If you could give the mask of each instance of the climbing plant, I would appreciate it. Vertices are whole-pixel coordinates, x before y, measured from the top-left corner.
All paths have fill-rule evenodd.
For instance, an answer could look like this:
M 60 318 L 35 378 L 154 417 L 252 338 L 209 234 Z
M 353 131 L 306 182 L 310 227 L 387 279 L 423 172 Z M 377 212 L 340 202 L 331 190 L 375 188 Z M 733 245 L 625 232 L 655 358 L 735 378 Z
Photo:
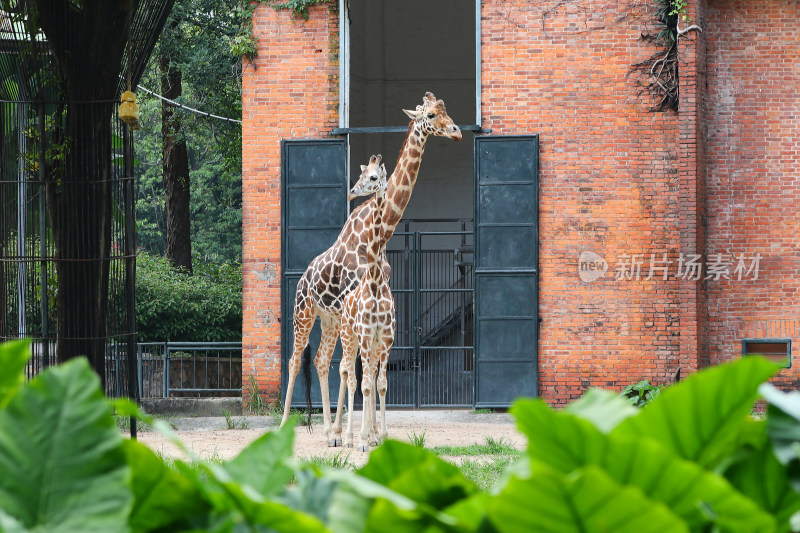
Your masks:
M 680 37 L 691 30 L 703 31 L 699 26 L 692 25 L 684 29 L 679 28 L 680 20 L 687 21 L 687 0 L 656 0 L 658 7 L 656 14 L 656 33 L 642 34 L 642 38 L 652 42 L 659 47 L 658 51 L 645 61 L 634 65 L 634 70 L 645 74 L 645 90 L 654 96 L 658 102 L 653 106 L 653 111 L 662 111 L 668 109 L 678 110 L 679 93 L 678 42 Z
M 241 0 L 239 10 L 241 22 L 240 31 L 231 41 L 231 49 L 235 54 L 243 57 L 248 60 L 252 60 L 256 54 L 256 48 L 257 40 L 253 34 L 252 17 L 258 4 L 269 6 L 276 10 L 291 10 L 294 15 L 300 17 L 305 20 L 308 20 L 309 14 L 308 9 L 314 5 L 328 2 L 331 0 L 256 0 L 254 3 L 249 0 Z

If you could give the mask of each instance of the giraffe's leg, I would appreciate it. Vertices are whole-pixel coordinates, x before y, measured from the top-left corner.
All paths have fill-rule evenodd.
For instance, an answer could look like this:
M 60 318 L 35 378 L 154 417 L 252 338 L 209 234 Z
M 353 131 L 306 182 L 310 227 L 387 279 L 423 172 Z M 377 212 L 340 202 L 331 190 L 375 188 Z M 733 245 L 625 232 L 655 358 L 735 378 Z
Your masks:
M 336 415 L 332 429 L 332 433 L 328 443 L 330 447 L 342 445 L 342 422 L 344 407 L 344 400 L 345 394 L 349 386 L 349 381 L 351 376 L 355 381 L 355 358 L 357 355 L 357 340 L 351 327 L 343 318 L 340 338 L 342 343 L 343 353 L 339 371 L 340 375 L 340 383 Z M 348 405 L 348 413 L 352 413 L 352 405 Z
M 293 352 L 288 367 L 288 379 L 286 396 L 284 404 L 284 411 L 280 426 L 282 428 L 288 419 L 292 400 L 292 395 L 297 375 L 299 374 L 302 363 L 302 358 L 304 351 L 307 347 L 310 333 L 316 317 L 311 304 L 300 305 L 296 303 L 294 317 L 294 333 Z
M 353 423 L 354 401 L 355 392 L 357 387 L 357 380 L 355 374 L 355 360 L 353 360 L 347 373 L 348 414 L 347 427 L 342 443 L 343 447 L 352 448 L 353 446 Z
M 393 342 L 393 338 L 384 339 L 384 344 L 381 348 L 380 355 L 380 371 L 377 380 L 377 393 L 380 400 L 381 423 L 381 427 L 378 440 L 379 442 L 385 440 L 388 436 L 386 421 L 386 411 L 385 407 L 386 395 L 388 388 L 387 371 L 388 359 Z
M 376 392 L 370 404 L 370 429 L 369 444 L 372 446 L 376 446 L 380 443 L 378 435 L 376 411 L 377 407 L 378 396 Z M 376 390 L 375 385 L 378 373 L 379 366 L 380 342 L 377 340 L 373 342 L 373 350 L 372 359 L 370 366 L 372 373 L 371 383 L 373 384 L 373 391 Z
M 371 362 L 372 340 L 368 334 L 361 341 L 361 357 L 363 370 L 362 387 L 363 405 L 362 422 L 358 450 L 366 452 L 369 448 L 370 434 L 373 426 L 372 415 L 375 403 L 374 394 L 374 385 L 373 372 L 371 368 Z
M 323 419 L 324 427 L 323 432 L 327 441 L 331 440 L 331 431 L 330 396 L 328 384 L 328 380 L 332 356 L 339 333 L 340 327 L 340 318 L 327 315 L 322 315 L 321 320 L 321 326 L 322 330 L 320 346 L 314 361 L 317 370 L 320 386 L 323 408 Z
M 337 404 L 336 414 L 332 424 L 331 433 L 328 442 L 328 446 L 333 447 L 340 446 L 342 443 L 341 437 L 343 418 L 344 402 L 346 391 L 346 382 L 350 372 L 345 368 L 344 361 L 340 365 L 340 383 Z

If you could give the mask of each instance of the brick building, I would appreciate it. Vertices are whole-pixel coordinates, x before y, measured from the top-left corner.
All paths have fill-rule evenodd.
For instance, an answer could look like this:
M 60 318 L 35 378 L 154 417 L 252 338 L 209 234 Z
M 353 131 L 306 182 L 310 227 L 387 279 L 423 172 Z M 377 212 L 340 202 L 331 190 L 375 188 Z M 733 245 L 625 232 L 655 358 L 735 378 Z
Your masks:
M 790 365 L 800 332 L 800 219 L 796 205 L 800 190 L 800 4 L 793 0 L 690 0 L 688 16 L 704 31 L 690 31 L 678 40 L 680 109 L 652 112 L 654 101 L 631 66 L 651 58 L 660 49 L 641 35 L 654 32 L 655 0 L 595 2 L 468 0 L 406 1 L 342 0 L 312 7 L 308 21 L 260 5 L 253 20 L 259 56 L 243 70 L 244 384 L 252 375 L 262 392 L 276 400 L 280 394 L 282 361 L 291 345 L 291 304 L 295 282 L 309 260 L 332 243 L 348 211 L 343 192 L 371 153 L 383 153 L 390 173 L 408 122 L 400 108 L 414 108 L 428 89 L 444 100 L 449 113 L 465 132 L 463 142 L 429 139 L 413 198 L 390 245 L 399 327 L 390 375 L 390 395 L 400 405 L 504 405 L 518 394 L 540 395 L 551 403 L 564 403 L 591 386 L 618 387 L 643 379 L 670 383 L 679 367 L 683 373 L 741 356 L 744 350 L 768 352 Z M 794 363 L 777 380 L 791 388 L 800 375 Z M 494 174 L 513 168 L 497 190 L 490 187 Z M 504 204 L 489 191 L 503 191 Z

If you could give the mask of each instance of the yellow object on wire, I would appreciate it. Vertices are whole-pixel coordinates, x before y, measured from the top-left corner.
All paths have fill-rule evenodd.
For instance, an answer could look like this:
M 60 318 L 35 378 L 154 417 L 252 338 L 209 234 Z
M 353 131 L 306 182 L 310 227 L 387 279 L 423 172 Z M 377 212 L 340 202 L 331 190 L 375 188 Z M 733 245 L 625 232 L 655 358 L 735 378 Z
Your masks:
M 140 128 L 139 123 L 139 110 L 136 101 L 135 94 L 129 90 L 123 93 L 121 97 L 121 104 L 119 108 L 119 118 L 129 126 L 133 130 L 137 130 Z

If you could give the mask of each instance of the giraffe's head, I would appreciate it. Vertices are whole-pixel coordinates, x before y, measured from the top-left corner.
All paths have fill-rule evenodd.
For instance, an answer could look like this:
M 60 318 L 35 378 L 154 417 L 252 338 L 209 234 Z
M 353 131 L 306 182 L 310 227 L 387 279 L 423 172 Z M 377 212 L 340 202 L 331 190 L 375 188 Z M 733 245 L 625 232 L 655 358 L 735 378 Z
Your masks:
M 385 166 L 382 162 L 382 155 L 372 155 L 368 165 L 361 165 L 361 174 L 359 179 L 348 194 L 348 201 L 351 201 L 357 197 L 362 196 L 366 196 L 375 193 L 381 195 L 385 192 L 388 183 L 387 176 L 387 172 Z
M 431 92 L 427 92 L 423 100 L 423 104 L 417 106 L 414 111 L 408 110 L 403 110 L 411 119 L 420 123 L 424 132 L 429 134 L 446 137 L 456 141 L 460 141 L 462 137 L 461 130 L 447 114 L 443 100 L 437 100 Z

